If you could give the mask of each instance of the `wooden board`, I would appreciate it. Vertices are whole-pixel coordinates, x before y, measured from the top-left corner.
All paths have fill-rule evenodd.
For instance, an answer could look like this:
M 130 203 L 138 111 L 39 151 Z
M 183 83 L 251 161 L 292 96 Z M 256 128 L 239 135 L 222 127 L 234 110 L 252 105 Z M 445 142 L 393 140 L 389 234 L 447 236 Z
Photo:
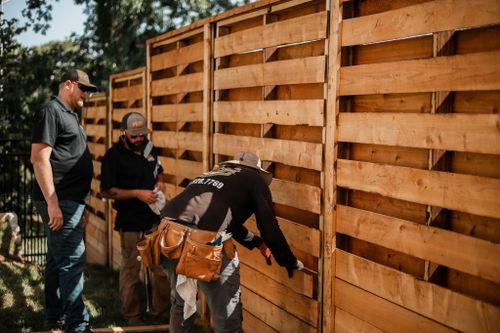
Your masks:
M 500 196 L 500 180 L 496 179 L 434 171 L 428 171 L 402 167 L 383 165 L 339 159 L 337 180 L 339 186 L 375 193 L 394 198 L 451 209 L 478 215 L 496 218 L 500 218 L 500 201 L 496 199 Z
M 500 244 L 494 243 L 445 230 L 370 212 L 342 205 L 337 205 L 337 232 L 341 233 L 405 253 L 471 274 L 500 284 L 500 268 L 497 264 L 500 259 Z

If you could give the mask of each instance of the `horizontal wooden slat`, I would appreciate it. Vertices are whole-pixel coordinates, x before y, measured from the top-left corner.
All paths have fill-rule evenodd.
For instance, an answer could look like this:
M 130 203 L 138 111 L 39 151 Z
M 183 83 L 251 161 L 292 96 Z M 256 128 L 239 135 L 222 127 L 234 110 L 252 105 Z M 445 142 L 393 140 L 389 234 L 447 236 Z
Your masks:
M 250 311 L 255 316 L 275 329 L 282 333 L 293 333 L 297 332 L 306 333 L 316 333 L 317 331 L 315 328 L 303 322 L 277 306 L 266 300 L 244 287 L 243 286 L 241 296 L 243 307 L 244 309 Z
M 335 328 L 335 333 L 349 333 L 356 332 L 383 333 L 385 332 L 372 325 L 360 319 L 345 311 L 340 308 L 335 308 L 335 318 L 334 322 Z
M 203 60 L 203 43 L 196 43 L 191 45 L 190 45 L 177 49 L 167 52 L 158 54 L 151 57 L 151 64 L 150 71 L 156 71 L 171 67 L 182 64 L 187 64 L 198 61 Z
M 158 105 L 153 105 L 152 107 L 151 118 L 152 122 L 174 122 L 178 121 L 189 122 L 195 122 L 203 120 L 203 103 L 188 103 L 186 104 L 180 104 Z
M 247 137 L 231 135 L 214 134 L 213 139 L 214 153 L 217 154 L 232 156 L 239 151 L 251 151 L 255 153 L 263 160 L 277 162 L 294 166 L 318 170 L 322 170 L 322 145 L 313 143 L 265 138 Z
M 164 169 L 164 173 L 173 175 L 180 176 L 190 179 L 194 179 L 195 178 L 203 173 L 203 164 L 200 162 L 185 160 L 170 158 L 159 156 L 159 160 L 160 160 Z
M 359 239 L 408 254 L 423 259 L 468 273 L 500 284 L 500 244 L 495 243 L 445 230 L 429 226 L 342 205 L 337 205 L 336 231 Z
M 386 332 L 406 332 L 410 333 L 433 332 L 457 332 L 451 329 L 423 316 L 399 306 L 384 299 L 354 286 L 339 279 L 335 279 L 334 285 L 335 305 L 345 311 L 370 324 Z
M 302 271 L 295 270 L 292 278 L 289 278 L 286 269 L 280 266 L 273 260 L 273 264 L 269 267 L 258 249 L 250 250 L 236 243 L 238 253 L 241 263 L 249 266 L 268 276 L 279 283 L 282 284 L 293 291 L 311 298 L 313 297 L 313 285 L 315 277 Z
M 256 317 L 250 312 L 247 311 L 243 309 L 243 317 L 244 319 L 242 323 L 242 327 L 244 332 L 247 333 L 278 333 L 280 332 L 272 328 L 261 320 Z
M 435 149 L 496 154 L 500 154 L 500 132 L 498 128 L 500 121 L 500 114 L 422 114 L 340 113 L 338 141 L 388 145 Z
M 500 218 L 500 180 L 496 179 L 435 171 L 431 171 L 402 167 L 339 159 L 337 163 L 337 185 L 343 187 L 376 193 L 394 198 L 455 210 L 488 217 Z
M 106 119 L 107 115 L 106 113 L 107 109 L 107 105 L 102 105 L 104 106 L 100 106 L 88 107 L 84 109 L 84 115 L 86 119 L 94 119 L 98 120 L 102 119 Z
M 218 102 L 214 102 L 214 122 L 227 122 L 248 123 L 261 124 L 268 123 L 284 125 L 298 125 L 323 126 L 324 122 L 324 100 L 284 100 L 280 101 L 236 101 L 232 102 L 228 101 Z
M 194 73 L 175 77 L 158 80 L 153 80 L 151 84 L 151 96 L 169 95 L 179 93 L 185 93 L 203 90 L 203 73 Z
M 363 44 L 442 31 L 481 26 L 500 23 L 500 3 L 495 0 L 442 0 L 438 1 L 431 1 L 386 12 L 344 20 L 342 27 L 342 46 L 349 46 L 359 44 Z
M 485 90 L 500 89 L 500 51 L 484 53 L 477 53 L 419 60 L 413 60 L 343 67 L 340 70 L 340 95 L 344 96 L 349 95 L 376 94 L 419 92 L 446 91 Z
M 106 150 L 106 146 L 104 144 L 89 142 L 87 142 L 88 147 L 90 152 L 95 156 L 100 157 L 98 156 L 103 156 Z
M 240 272 L 241 280 L 241 284 L 245 287 L 279 307 L 306 322 L 316 328 L 318 324 L 319 311 L 318 302 L 303 295 L 295 293 L 288 288 L 258 271 L 253 269 L 248 266 L 243 264 Z
M 106 210 L 106 204 L 100 199 L 94 196 L 91 196 L 90 199 L 90 203 L 89 205 L 97 211 L 102 213 L 105 214 Z
M 111 94 L 113 102 L 128 101 L 141 100 L 143 97 L 143 92 L 144 87 L 141 85 L 133 85 L 135 86 L 116 88 L 113 89 Z
M 85 126 L 85 130 L 87 134 L 87 136 L 99 137 L 104 138 L 106 137 L 106 125 L 100 125 L 90 124 L 86 124 Z
M 202 148 L 202 134 L 195 132 L 184 132 L 162 131 L 154 131 L 151 136 L 153 141 L 157 147 L 162 147 L 174 149 L 182 149 L 194 151 L 200 151 Z
M 286 44 L 302 42 L 324 38 L 326 37 L 327 12 L 321 12 L 312 14 L 249 29 L 226 35 L 215 39 L 214 53 L 214 57 L 221 57 L 226 55 L 270 47 Z
M 274 179 L 270 185 L 273 196 L 273 200 L 277 203 L 297 208 L 319 214 L 321 211 L 321 188 L 305 184 L 282 180 L 278 179 Z
M 225 89 L 272 85 L 297 84 L 306 83 L 320 83 L 325 81 L 325 56 L 318 56 L 298 59 L 276 61 L 263 64 L 258 64 L 222 69 L 218 70 L 214 72 L 214 89 Z
M 371 293 L 458 330 L 466 332 L 500 332 L 500 308 L 491 305 L 428 282 L 423 281 L 412 276 L 345 252 L 341 250 L 336 250 L 336 277 L 344 280 Z
M 277 217 L 279 225 L 289 245 L 315 257 L 318 258 L 320 257 L 321 234 L 319 230 L 283 218 Z M 253 214 L 244 226 L 256 234 L 260 235 L 256 223 L 255 217 Z
M 123 116 L 130 112 L 137 112 L 142 114 L 145 115 L 145 111 L 144 108 L 127 108 L 123 109 L 119 108 L 113 108 L 112 113 L 112 120 L 116 122 L 120 122 L 121 123 Z

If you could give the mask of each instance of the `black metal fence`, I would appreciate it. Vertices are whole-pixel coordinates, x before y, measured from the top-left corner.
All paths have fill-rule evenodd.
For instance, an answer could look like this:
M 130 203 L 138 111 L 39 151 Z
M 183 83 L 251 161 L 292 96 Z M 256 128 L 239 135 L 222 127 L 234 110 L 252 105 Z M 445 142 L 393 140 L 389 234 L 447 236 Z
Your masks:
M 46 237 L 41 219 L 36 212 L 34 208 L 31 196 L 34 181 L 35 181 L 30 162 L 30 139 L 12 139 L 0 138 L 0 213 L 14 212 L 18 215 L 23 242 L 23 249 L 25 261 L 43 264 L 46 252 Z

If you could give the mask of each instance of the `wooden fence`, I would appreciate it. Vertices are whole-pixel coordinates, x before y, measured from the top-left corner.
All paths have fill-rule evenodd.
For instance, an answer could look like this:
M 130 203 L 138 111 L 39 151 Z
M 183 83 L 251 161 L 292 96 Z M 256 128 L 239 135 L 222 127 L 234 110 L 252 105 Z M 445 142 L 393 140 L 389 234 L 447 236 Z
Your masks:
M 183 189 L 194 177 L 242 149 L 258 153 L 274 176 L 271 186 L 278 221 L 296 256 L 305 263 L 306 269 L 289 280 L 283 267 L 267 266 L 259 253 L 239 247 L 245 332 L 392 332 L 437 331 L 492 332 L 500 331 L 500 116 L 500 3 L 496 0 L 406 0 L 394 1 L 264 0 L 211 17 L 147 41 L 147 67 L 136 72 L 119 74 L 110 80 L 110 137 L 122 115 L 118 109 L 146 108 L 147 119 L 153 130 L 152 137 L 165 168 L 168 199 Z M 118 105 L 116 89 L 136 74 L 139 88 L 122 96 L 148 96 Z M 254 218 L 246 224 L 257 234 Z

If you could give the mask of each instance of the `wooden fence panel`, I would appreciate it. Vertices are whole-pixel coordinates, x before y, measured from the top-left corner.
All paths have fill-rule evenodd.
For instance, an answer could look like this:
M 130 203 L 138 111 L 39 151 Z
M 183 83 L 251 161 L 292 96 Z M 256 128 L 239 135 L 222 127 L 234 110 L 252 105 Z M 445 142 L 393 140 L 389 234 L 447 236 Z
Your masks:
M 108 252 L 107 243 L 108 232 L 106 222 L 107 205 L 99 192 L 101 165 L 102 158 L 106 149 L 107 141 L 107 121 L 108 117 L 107 108 L 107 96 L 103 93 L 98 93 L 92 95 L 85 103 L 82 114 L 88 142 L 89 149 L 91 153 L 94 173 L 91 185 L 91 189 L 90 198 L 88 202 L 89 218 L 87 225 L 85 234 L 86 246 L 86 260 L 90 263 L 105 265 L 107 261 Z
M 340 332 L 349 330 L 345 320 L 353 320 L 359 328 L 378 331 L 411 331 L 422 324 L 419 330 L 442 331 L 494 332 L 500 329 L 499 313 L 500 273 L 497 268 L 500 254 L 500 206 L 497 199 L 500 192 L 498 167 L 500 162 L 500 141 L 497 110 L 500 92 L 500 44 L 500 7 L 498 1 L 482 0 L 474 2 L 458 0 L 429 1 L 409 0 L 393 1 L 341 2 L 341 60 L 337 90 L 339 95 L 337 124 L 338 156 L 336 167 L 337 201 L 335 219 L 337 247 L 333 280 L 335 291 L 333 302 L 338 314 L 334 321 Z M 486 44 L 486 37 L 496 41 Z
M 165 162 L 164 180 L 167 184 L 167 200 L 180 192 L 189 182 L 208 168 L 208 147 L 203 146 L 208 144 L 208 122 L 203 120 L 208 111 L 205 101 L 209 98 L 207 74 L 211 72 L 204 67 L 210 64 L 210 53 L 206 54 L 206 49 L 211 46 L 211 34 L 210 29 L 199 28 L 172 38 L 158 39 L 153 43 L 148 43 L 148 83 L 151 87 L 149 112 L 152 125 L 154 130 L 152 136 L 153 142 L 159 149 L 162 162 Z
M 319 301 L 321 278 L 321 251 L 315 242 L 320 240 L 323 152 L 323 138 L 326 67 L 326 52 L 325 47 L 328 12 L 323 1 L 292 1 L 283 6 L 269 6 L 268 10 L 234 17 L 216 23 L 216 36 L 214 40 L 214 55 L 216 67 L 213 73 L 215 98 L 213 105 L 214 132 L 213 137 L 213 157 L 215 163 L 229 159 L 238 151 L 251 151 L 257 153 L 265 162 L 265 167 L 273 173 L 274 179 L 270 186 L 280 225 L 295 254 L 309 269 L 308 273 L 298 272 L 292 281 L 288 281 L 284 268 L 266 265 L 259 254 L 243 249 L 239 250 L 242 266 L 242 291 L 245 310 L 255 320 L 278 332 L 300 332 L 317 331 L 321 324 L 321 307 Z M 253 218 L 248 227 L 255 233 L 259 233 Z M 247 326 L 247 332 L 257 332 L 253 327 Z M 262 281 L 267 281 L 263 289 Z

